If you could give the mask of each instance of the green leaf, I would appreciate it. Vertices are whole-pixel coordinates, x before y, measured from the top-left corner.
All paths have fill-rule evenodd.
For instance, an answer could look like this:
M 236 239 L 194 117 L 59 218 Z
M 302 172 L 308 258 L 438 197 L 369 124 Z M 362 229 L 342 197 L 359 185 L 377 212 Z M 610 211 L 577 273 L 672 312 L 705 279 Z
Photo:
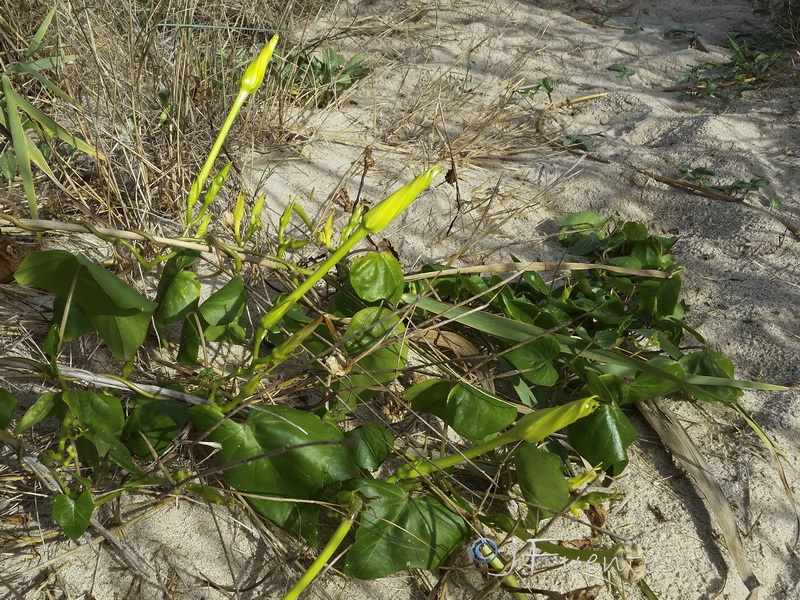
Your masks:
M 26 112 L 29 116 L 49 132 L 68 144 L 87 154 L 101 160 L 105 160 L 106 156 L 94 147 L 70 133 L 29 102 L 22 95 L 17 98 L 19 108 Z
M 375 471 L 388 457 L 393 449 L 394 437 L 389 430 L 374 423 L 367 421 L 360 427 L 345 433 L 345 438 L 354 442 L 355 446 L 351 448 L 354 460 L 357 466 L 368 471 Z
M 354 358 L 368 350 L 370 351 L 355 362 L 347 376 L 334 383 L 333 388 L 340 390 L 339 400 L 352 410 L 358 402 L 366 400 L 375 395 L 380 387 L 394 381 L 406 363 L 408 351 L 407 345 L 399 340 L 391 344 L 392 339 L 396 339 L 406 330 L 400 319 L 391 310 L 381 307 L 369 307 L 360 311 L 353 316 L 345 332 L 345 348 L 350 356 Z M 372 349 L 379 344 L 387 344 L 379 350 Z
M 72 302 L 87 315 L 116 358 L 127 361 L 132 359 L 145 338 L 151 316 L 157 306 L 109 271 L 93 263 L 84 257 L 61 250 L 31 251 L 25 258 L 15 274 L 15 279 L 22 285 L 36 285 L 66 299 L 72 290 Z M 73 288 L 73 281 L 76 277 L 77 281 Z
M 50 416 L 57 409 L 57 404 L 61 403 L 61 392 L 44 392 L 36 401 L 25 413 L 14 430 L 14 434 L 19 434 L 34 426 L 44 419 Z
M 29 58 L 41 48 L 47 31 L 56 13 L 56 6 L 53 6 L 48 12 L 41 24 L 32 38 L 25 52 L 25 59 Z
M 311 413 L 287 407 L 274 406 L 251 410 L 246 424 L 237 423 L 208 406 L 195 406 L 189 409 L 189 416 L 200 431 L 207 431 L 216 426 L 206 439 L 221 444 L 221 450 L 213 456 L 216 464 L 222 466 L 238 461 L 250 461 L 245 464 L 225 470 L 224 475 L 227 482 L 240 492 L 264 497 L 248 497 L 248 501 L 262 514 L 283 528 L 299 533 L 311 544 L 316 545 L 319 506 L 315 503 L 290 501 L 320 499 L 324 488 L 355 476 L 357 469 L 349 449 L 342 444 L 345 438 L 340 429 L 331 423 L 323 421 Z M 295 446 L 316 442 L 320 445 Z M 271 456 L 263 456 L 272 451 L 279 451 Z M 265 497 L 287 499 L 274 500 Z
M 101 459 L 107 455 L 117 464 L 132 473 L 138 473 L 139 469 L 134 464 L 128 448 L 118 439 L 123 427 L 124 417 L 121 403 L 118 397 L 83 390 L 67 390 L 62 393 L 62 398 L 84 430 L 83 437 L 93 445 L 97 452 L 97 458 Z M 98 467 L 99 463 L 92 465 Z
M 505 358 L 519 370 L 524 378 L 535 385 L 539 385 L 547 387 L 554 385 L 558 378 L 558 373 L 551 363 L 561 352 L 559 343 L 549 335 L 534 340 L 529 343 L 504 354 Z
M 620 403 L 624 400 L 622 383 L 616 375 L 610 374 L 603 374 L 599 375 L 593 371 L 586 369 L 583 374 L 588 389 L 592 394 L 597 396 L 606 403 Z
M 566 227 L 574 229 L 597 228 L 604 226 L 608 222 L 608 218 L 598 213 L 590 211 L 582 211 L 565 215 L 556 220 L 556 225 L 560 227 Z
M 38 208 L 31 165 L 30 148 L 32 144 L 27 137 L 18 112 L 18 101 L 20 97 L 13 88 L 7 75 L 3 74 L 1 79 L 5 103 L 5 110 L 8 126 L 14 146 L 20 175 L 27 200 L 31 218 L 38 219 Z
M 403 270 L 394 255 L 389 252 L 371 252 L 367 255 L 355 259 L 351 267 L 349 277 L 350 283 L 358 296 L 368 302 L 374 302 L 387 299 L 392 305 L 398 301 L 403 292 L 404 282 Z
M 354 543 L 345 559 L 344 574 L 364 579 L 377 579 L 402 570 L 415 569 L 435 569 L 453 552 L 468 533 L 468 526 L 462 518 L 446 509 L 436 500 L 430 497 L 409 499 L 406 493 L 400 486 L 379 481 L 356 480 L 347 487 L 357 488 L 365 503 Z
M 80 304 L 73 302 L 70 307 L 63 336 L 63 341 L 70 341 L 77 338 L 86 333 L 97 330 L 90 316 L 81 308 Z M 57 296 L 54 301 L 53 306 L 53 324 L 60 329 L 67 300 L 65 297 Z
M 241 276 L 236 276 L 199 306 L 198 311 L 203 320 L 203 335 L 206 340 L 212 342 L 224 342 L 240 344 L 244 341 L 245 337 L 244 321 L 243 316 L 247 300 Z
M 642 372 L 638 374 L 632 382 L 624 388 L 625 403 L 641 401 L 670 394 L 681 388 L 674 380 L 667 379 L 658 374 Z M 677 362 L 663 356 L 651 359 L 648 363 L 681 379 L 685 378 L 684 368 Z
M 393 314 L 391 310 L 381 307 L 369 307 L 360 311 L 353 316 L 345 332 L 345 337 L 349 338 L 345 345 L 348 352 L 351 356 L 359 354 L 371 348 L 384 340 L 398 337 L 405 331 L 405 327 L 398 316 Z M 398 343 L 392 346 L 399 346 Z
M 91 492 L 85 491 L 74 500 L 65 494 L 58 494 L 53 498 L 52 515 L 53 519 L 59 524 L 66 535 L 72 539 L 77 539 L 85 533 L 88 527 L 95 505 L 92 498 Z
M 8 181 L 12 181 L 16 175 L 17 171 L 17 163 L 16 156 L 13 151 L 7 148 L 4 151 L 0 152 L 0 172 Z
M 612 476 L 620 474 L 628 464 L 627 448 L 636 440 L 637 435 L 635 430 L 619 407 L 612 404 L 601 404 L 599 408 L 589 415 L 575 422 L 567 428 L 568 437 L 571 445 L 585 458 L 594 465 L 599 466 Z
M 173 281 L 181 272 L 195 262 L 200 255 L 200 251 L 188 250 L 180 250 L 165 263 L 159 281 L 155 302 L 160 305 Z
M 516 419 L 517 411 L 514 406 L 481 389 L 463 382 L 458 382 L 450 391 L 447 398 L 447 421 L 453 429 L 461 435 L 471 440 L 480 440 L 509 426 Z
M 219 326 L 233 323 L 241 318 L 246 304 L 246 297 L 241 276 L 236 276 L 202 303 L 198 309 L 206 324 L 213 326 Z
M 0 429 L 5 429 L 9 423 L 14 410 L 19 400 L 13 395 L 0 387 Z
M 142 458 L 151 458 L 151 453 L 141 436 L 144 435 L 159 456 L 179 434 L 189 419 L 188 408 L 185 404 L 172 400 L 156 400 L 145 398 L 138 398 L 133 401 L 136 406 L 124 424 L 121 438 L 131 452 Z
M 182 328 L 179 351 L 178 350 L 177 360 L 179 364 L 190 366 L 194 366 L 197 362 L 198 355 L 200 347 L 200 334 L 197 329 L 193 315 L 190 315 L 184 320 Z
M 426 412 L 437 416 L 446 422 L 447 418 L 447 399 L 451 390 L 453 389 L 453 384 L 446 380 L 432 377 L 408 388 L 405 393 L 405 398 L 411 405 L 415 411 Z
M 491 434 L 506 428 L 516 419 L 517 411 L 514 406 L 487 392 L 464 382 L 453 384 L 442 379 L 431 378 L 413 386 L 406 391 L 406 398 L 416 411 L 432 413 L 440 417 L 459 434 L 473 441 L 482 440 Z
M 156 326 L 160 328 L 169 323 L 181 320 L 191 312 L 197 309 L 200 295 L 200 283 L 195 273 L 190 271 L 181 271 L 175 275 L 166 291 L 157 311 L 155 317 Z
M 733 364 L 727 357 L 708 349 L 683 356 L 679 361 L 687 375 L 695 375 L 704 376 L 733 380 L 734 371 Z M 706 401 L 717 401 L 721 399 L 726 402 L 734 403 L 743 394 L 741 390 L 723 385 L 701 386 L 700 391 L 693 391 L 692 394 L 696 399 Z
M 529 505 L 525 525 L 536 531 L 541 519 L 548 518 L 561 511 L 568 503 L 570 499 L 568 486 L 565 477 L 559 468 L 560 460 L 557 456 L 537 449 L 535 445 L 524 443 L 519 445 L 513 454 L 516 468 L 516 476 L 523 497 Z

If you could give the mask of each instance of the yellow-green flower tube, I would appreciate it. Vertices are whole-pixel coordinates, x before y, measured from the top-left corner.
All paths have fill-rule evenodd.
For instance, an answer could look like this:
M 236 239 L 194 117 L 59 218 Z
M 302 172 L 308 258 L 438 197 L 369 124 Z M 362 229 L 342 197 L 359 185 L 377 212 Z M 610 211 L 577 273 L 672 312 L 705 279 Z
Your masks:
M 461 453 L 447 456 L 431 461 L 423 458 L 415 460 L 398 468 L 386 481 L 390 483 L 395 483 L 401 480 L 417 478 L 439 470 L 447 468 L 476 457 L 507 444 L 522 441 L 537 443 L 559 430 L 594 412 L 600 406 L 595 397 L 572 401 L 562 406 L 540 409 L 524 416 L 508 431 L 492 439 L 465 450 Z
M 275 34 L 256 59 L 249 64 L 240 82 L 239 91 L 233 104 L 201 171 L 192 187 L 187 203 L 186 227 L 187 231 L 195 221 L 192 214 L 193 209 L 208 178 L 218 155 L 235 119 L 248 96 L 254 93 L 263 81 L 267 67 L 277 45 L 279 38 L 278 34 Z

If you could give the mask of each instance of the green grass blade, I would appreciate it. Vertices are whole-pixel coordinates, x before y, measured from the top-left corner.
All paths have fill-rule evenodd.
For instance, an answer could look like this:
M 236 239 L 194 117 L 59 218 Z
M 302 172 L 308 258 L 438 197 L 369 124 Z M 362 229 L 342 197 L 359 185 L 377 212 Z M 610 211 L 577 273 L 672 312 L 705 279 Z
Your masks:
M 105 160 L 107 158 L 94 147 L 65 130 L 39 109 L 30 103 L 23 96 L 18 96 L 16 100 L 19 107 L 46 129 L 57 136 L 62 140 L 84 152 L 101 160 Z
M 56 9 L 55 4 L 50 10 L 42 22 L 33 38 L 32 39 L 26 51 L 25 56 L 26 59 L 33 55 L 41 47 L 47 31 L 55 15 Z
M 78 105 L 67 93 L 62 90 L 37 70 L 30 67 L 30 64 L 20 63 L 11 70 L 17 72 L 29 74 L 33 77 L 54 94 L 74 106 Z M 66 62 L 66 58 L 75 58 L 73 57 L 67 57 L 61 62 Z
M 8 127 L 11 133 L 15 151 L 17 155 L 17 160 L 20 176 L 22 180 L 31 216 L 34 220 L 38 218 L 38 211 L 33 176 L 31 168 L 31 157 L 29 149 L 30 141 L 25 134 L 17 107 L 19 96 L 12 86 L 7 76 L 2 74 L 2 85 L 6 103 Z

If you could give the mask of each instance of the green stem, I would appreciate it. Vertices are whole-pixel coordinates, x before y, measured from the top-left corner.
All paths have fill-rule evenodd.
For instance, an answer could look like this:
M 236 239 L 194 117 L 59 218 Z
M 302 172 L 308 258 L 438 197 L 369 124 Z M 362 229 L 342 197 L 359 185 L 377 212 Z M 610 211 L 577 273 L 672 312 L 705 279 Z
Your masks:
M 251 367 L 255 367 L 258 363 L 260 345 L 264 338 L 275 324 L 321 279 L 339 262 L 343 259 L 352 248 L 370 232 L 360 226 L 347 239 L 292 292 L 282 300 L 273 306 L 262 318 L 253 338 L 253 352 Z
M 510 573 L 502 579 L 510 588 L 521 588 L 517 579 Z M 506 567 L 496 554 L 495 556 L 489 563 L 492 567 L 496 569 L 501 573 L 505 570 Z M 482 555 L 488 558 L 494 551 L 486 544 L 481 545 L 479 550 Z M 527 600 L 527 595 L 520 592 L 515 592 L 511 595 L 517 600 Z
M 223 144 L 231 128 L 234 121 L 245 101 L 250 94 L 240 89 L 235 100 L 204 164 L 194 183 L 192 193 L 197 195 L 196 202 L 219 154 Z M 183 236 L 187 235 L 191 226 L 195 224 L 200 217 L 194 217 L 191 213 L 194 206 L 194 202 L 190 202 L 187 206 L 187 223 Z
M 300 595 L 311 583 L 317 576 L 342 543 L 355 521 L 356 513 L 353 512 L 340 523 L 333 535 L 316 559 L 292 588 L 284 595 L 282 600 L 296 600 Z
M 386 483 L 396 483 L 401 480 L 417 478 L 434 472 L 454 466 L 460 463 L 474 458 L 509 443 L 520 440 L 510 431 L 456 454 L 448 455 L 432 461 L 422 458 L 411 462 L 398 468 L 393 475 L 386 479 Z

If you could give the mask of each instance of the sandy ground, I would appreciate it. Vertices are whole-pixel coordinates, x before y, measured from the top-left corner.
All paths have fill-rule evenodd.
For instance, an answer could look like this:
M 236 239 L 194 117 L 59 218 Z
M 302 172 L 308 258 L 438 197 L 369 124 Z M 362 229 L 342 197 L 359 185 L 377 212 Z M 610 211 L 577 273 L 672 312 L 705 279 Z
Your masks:
M 321 15 L 306 34 L 310 40 L 348 29 L 349 33 L 327 43 L 346 56 L 364 55 L 374 72 L 332 108 L 286 123 L 310 141 L 299 155 L 277 155 L 254 139 L 249 164 L 254 187 L 263 186 L 277 215 L 290 197 L 308 198 L 313 188 L 315 205 L 306 209 L 343 208 L 342 189 L 357 197 L 362 151 L 370 144 L 376 164 L 364 185 L 363 197 L 375 200 L 437 161 L 449 169 L 452 148 L 459 188 L 437 181 L 386 234 L 410 268 L 434 261 L 468 265 L 508 259 L 510 253 L 524 260 L 557 260 L 563 257 L 547 237 L 555 231 L 550 220 L 568 212 L 590 210 L 642 221 L 656 231 L 682 236 L 676 250 L 684 266 L 684 296 L 691 306 L 690 321 L 715 349 L 733 359 L 739 377 L 786 385 L 800 377 L 800 275 L 798 238 L 780 220 L 800 224 L 798 81 L 792 72 L 723 101 L 652 90 L 673 87 L 694 63 L 730 61 L 725 33 L 760 32 L 771 25 L 757 17 L 750 1 L 675 0 L 657 3 L 640 1 L 594 3 L 598 12 L 580 9 L 581 2 L 425 1 L 415 3 L 342 1 L 333 13 Z M 279 533 L 252 530 L 252 520 L 241 512 L 184 503 L 161 508 L 125 529 L 124 544 L 155 570 L 144 580 L 134 577 L 108 546 L 96 554 L 85 545 L 68 558 L 64 543 L 50 543 L 37 550 L 59 566 L 55 597 L 164 597 L 167 588 L 194 598 L 237 597 L 202 584 L 202 579 L 243 586 L 270 574 L 256 589 L 237 593 L 242 598 L 278 598 L 312 554 L 299 543 Z M 617 482 L 625 501 L 611 505 L 608 527 L 638 542 L 655 563 L 646 580 L 660 600 L 714 598 L 743 599 L 749 596 L 698 491 L 642 419 L 632 464 Z M 760 599 L 800 596 L 796 519 L 776 470 L 754 433 L 732 413 L 715 406 L 673 404 L 733 506 L 748 558 L 761 584 Z M 790 486 L 797 492 L 800 409 L 797 392 L 746 393 L 743 404 L 786 454 L 785 469 Z M 377 582 L 348 581 L 331 572 L 307 596 L 315 598 L 423 598 L 437 577 L 416 572 Z M 686 193 L 641 174 L 641 170 L 679 179 L 681 167 L 714 170 L 719 186 L 760 176 L 770 183 L 746 199 L 763 210 Z M 639 598 L 641 592 L 627 584 L 615 590 L 590 569 L 555 571 L 522 580 L 528 586 L 565 592 L 597 584 L 597 598 Z M 480 598 L 486 581 L 464 553 L 443 598 Z M 567 134 L 583 139 L 603 163 L 545 147 L 545 139 L 560 140 Z M 552 101 L 545 92 L 524 96 L 545 76 L 554 80 L 552 103 L 604 94 L 542 115 Z M 701 44 L 690 44 L 692 35 L 664 36 L 669 30 L 693 30 Z M 611 65 L 627 66 L 634 74 L 618 77 Z M 780 197 L 781 208 L 769 210 L 772 196 Z M 262 175 L 284 159 L 264 183 Z M 497 589 L 489 597 L 510 597 Z M 27 563 L 33 574 L 42 564 Z

